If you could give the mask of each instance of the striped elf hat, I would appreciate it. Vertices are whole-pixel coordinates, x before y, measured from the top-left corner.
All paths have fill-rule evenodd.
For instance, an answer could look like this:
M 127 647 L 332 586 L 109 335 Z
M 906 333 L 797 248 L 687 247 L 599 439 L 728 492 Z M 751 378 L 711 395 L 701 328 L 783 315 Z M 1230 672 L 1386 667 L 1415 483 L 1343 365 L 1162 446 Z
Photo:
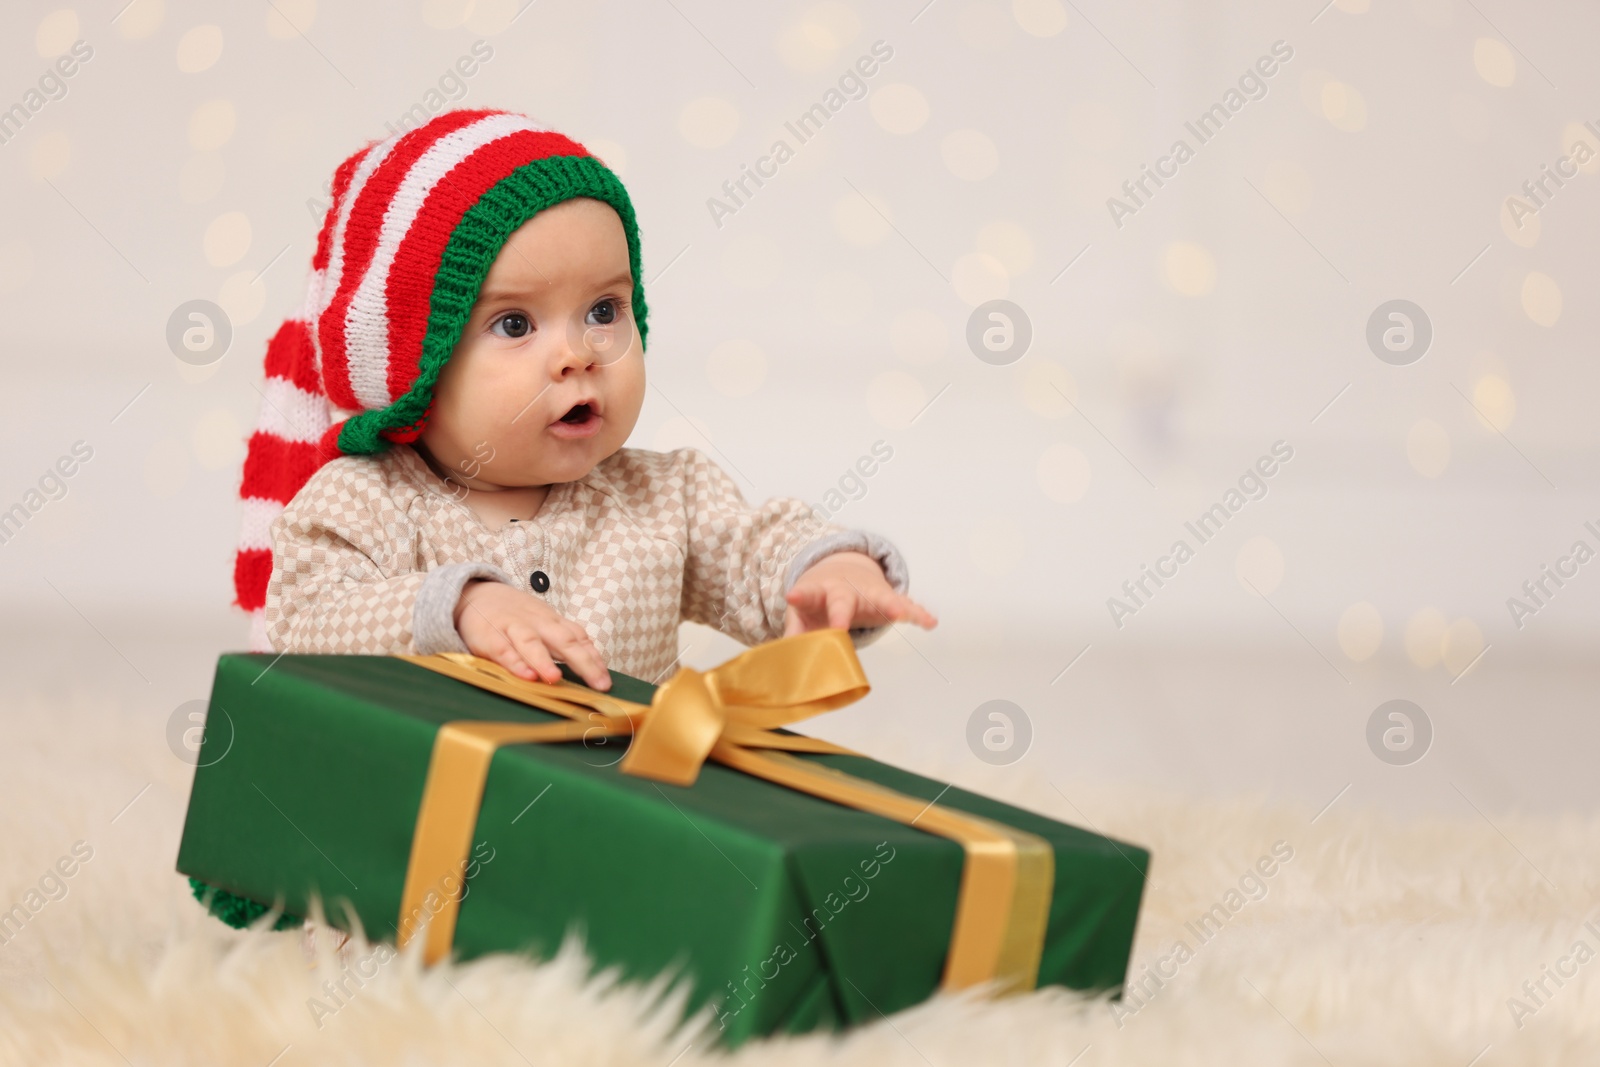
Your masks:
M 614 207 L 624 227 L 634 281 L 631 303 L 642 347 L 647 335 L 647 322 L 636 220 L 627 192 L 615 174 L 581 145 L 516 113 L 460 109 L 439 114 L 424 125 L 368 145 L 344 161 L 335 172 L 330 205 L 318 236 L 304 302 L 270 339 L 265 358 L 265 385 L 258 427 L 249 440 L 242 478 L 243 524 L 235 565 L 236 604 L 252 614 L 250 649 L 268 651 L 263 610 L 272 566 L 270 524 L 318 468 L 338 456 L 372 454 L 418 437 L 426 425 L 438 374 L 457 343 L 489 268 L 512 232 L 542 209 L 574 197 L 593 197 Z

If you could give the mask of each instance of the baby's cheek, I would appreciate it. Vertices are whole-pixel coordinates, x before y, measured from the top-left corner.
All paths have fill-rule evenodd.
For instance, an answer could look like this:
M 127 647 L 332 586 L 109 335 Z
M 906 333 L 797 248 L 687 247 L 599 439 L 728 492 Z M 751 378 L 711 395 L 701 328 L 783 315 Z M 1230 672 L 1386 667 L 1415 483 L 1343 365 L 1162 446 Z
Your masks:
M 501 373 L 485 375 L 472 381 L 453 413 L 458 422 L 469 434 L 488 435 L 498 438 L 509 437 L 536 427 L 541 421 L 533 401 L 539 397 L 541 391 L 522 375 Z
M 610 421 L 614 432 L 621 432 L 621 439 L 626 439 L 634 428 L 643 404 L 646 387 L 645 375 L 642 360 L 631 359 L 627 365 L 618 367 L 619 372 L 614 387 L 609 390 Z

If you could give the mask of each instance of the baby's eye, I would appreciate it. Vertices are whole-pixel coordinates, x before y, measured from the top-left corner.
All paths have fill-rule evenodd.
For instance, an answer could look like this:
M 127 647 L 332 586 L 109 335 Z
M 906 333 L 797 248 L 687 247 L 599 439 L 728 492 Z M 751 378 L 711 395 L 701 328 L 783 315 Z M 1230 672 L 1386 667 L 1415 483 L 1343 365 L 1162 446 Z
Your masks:
M 517 339 L 525 336 L 532 330 L 532 324 L 526 315 L 519 313 L 513 312 L 502 316 L 494 321 L 490 326 L 490 330 L 497 335 L 510 339 Z
M 613 323 L 621 313 L 623 306 L 620 302 L 610 298 L 606 298 L 596 303 L 590 312 L 589 321 L 597 325 L 607 325 Z

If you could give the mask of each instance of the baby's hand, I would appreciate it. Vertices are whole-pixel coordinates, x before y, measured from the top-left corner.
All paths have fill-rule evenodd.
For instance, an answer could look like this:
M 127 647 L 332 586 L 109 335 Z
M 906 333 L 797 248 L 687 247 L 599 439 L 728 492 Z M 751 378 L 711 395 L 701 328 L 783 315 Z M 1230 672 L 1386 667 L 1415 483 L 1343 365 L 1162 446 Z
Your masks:
M 467 583 L 458 602 L 454 616 L 458 632 L 471 653 L 497 662 L 521 678 L 555 684 L 562 679 L 554 659 L 567 663 L 592 689 L 605 690 L 610 687 L 610 677 L 599 654 L 583 627 L 565 618 L 527 592 L 498 581 L 478 580 Z
M 897 592 L 890 586 L 879 564 L 871 557 L 861 552 L 838 552 L 826 556 L 802 572 L 787 595 L 785 636 L 827 627 L 848 628 L 875 626 L 898 621 L 909 621 L 930 629 L 937 625 L 936 618 L 912 599 Z

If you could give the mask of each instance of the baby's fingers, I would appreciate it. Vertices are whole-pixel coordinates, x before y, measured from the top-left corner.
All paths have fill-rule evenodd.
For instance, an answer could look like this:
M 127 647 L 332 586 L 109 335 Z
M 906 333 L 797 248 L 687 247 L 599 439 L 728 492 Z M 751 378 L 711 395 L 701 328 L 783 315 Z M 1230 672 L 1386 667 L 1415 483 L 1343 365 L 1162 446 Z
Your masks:
M 461 628 L 462 639 L 471 653 L 501 665 L 518 677 L 533 680 L 534 673 L 517 649 L 515 644 L 505 631 L 480 616 L 468 622 L 464 622 Z
M 787 614 L 790 623 L 786 627 L 786 633 L 803 633 L 826 625 L 827 613 L 827 592 L 823 587 L 798 585 L 791 589 L 786 598 L 792 612 Z
M 786 597 L 787 603 L 803 613 L 810 614 L 821 613 L 826 607 L 826 588 L 816 585 L 805 585 L 797 584 L 788 593 Z
M 510 634 L 516 652 L 525 662 L 530 671 L 531 678 L 550 684 L 560 683 L 561 673 L 541 637 L 533 631 L 522 627 L 514 627 Z
M 827 599 L 827 617 L 829 626 L 835 628 L 848 629 L 856 617 L 857 597 L 853 591 L 836 588 L 830 590 Z
M 528 680 L 536 680 L 536 674 L 521 655 L 516 651 L 515 647 L 508 642 L 503 648 L 485 654 L 485 658 L 499 664 L 518 677 Z
M 584 630 L 575 623 L 566 623 L 550 635 L 550 647 L 562 655 L 563 660 L 592 688 L 604 691 L 611 687 L 610 676 L 599 653 Z
M 917 602 L 908 597 L 903 596 L 899 598 L 899 609 L 897 617 L 897 622 L 901 619 L 912 622 L 927 629 L 934 628 L 937 624 L 937 618 Z

